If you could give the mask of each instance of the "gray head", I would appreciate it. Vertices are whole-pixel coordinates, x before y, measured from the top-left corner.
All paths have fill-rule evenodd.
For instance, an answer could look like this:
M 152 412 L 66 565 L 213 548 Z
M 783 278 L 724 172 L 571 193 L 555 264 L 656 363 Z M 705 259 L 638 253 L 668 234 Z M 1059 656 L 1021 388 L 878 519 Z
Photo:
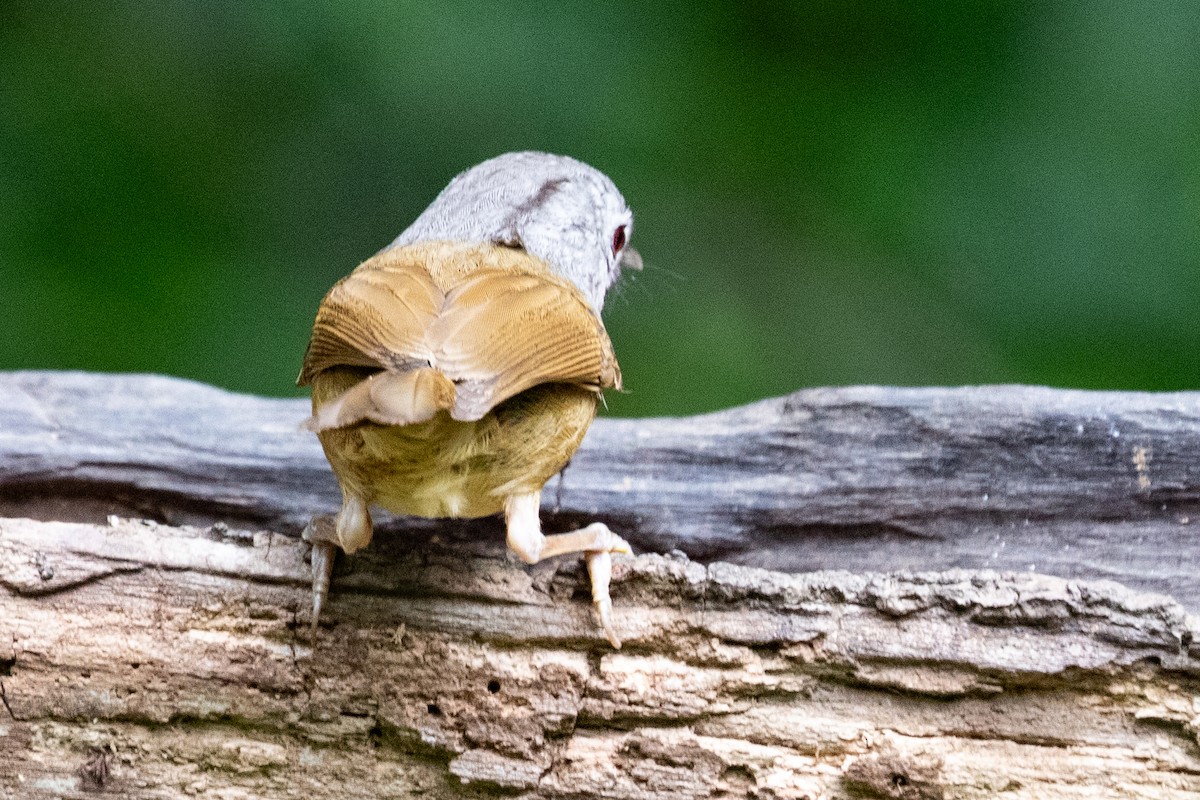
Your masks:
M 389 249 L 422 241 L 441 240 L 495 243 L 520 247 L 547 262 L 556 273 L 574 282 L 598 313 L 603 306 L 605 292 L 617 279 L 622 267 L 641 268 L 640 256 L 626 244 L 632 233 L 632 214 L 619 191 L 608 177 L 588 165 L 568 157 L 536 152 L 518 152 L 501 155 L 471 168 L 455 177 L 413 224 L 389 245 Z

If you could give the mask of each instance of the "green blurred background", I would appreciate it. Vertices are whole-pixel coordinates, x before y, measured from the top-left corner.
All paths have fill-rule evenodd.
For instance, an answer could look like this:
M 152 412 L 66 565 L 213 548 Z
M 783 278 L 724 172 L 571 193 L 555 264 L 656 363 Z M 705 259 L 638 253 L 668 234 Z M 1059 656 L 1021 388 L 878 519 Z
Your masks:
M 573 155 L 606 171 L 624 192 L 638 218 L 634 240 L 648 267 L 611 297 L 605 314 L 631 392 L 611 399 L 613 414 L 676 414 L 712 409 L 813 385 L 1023 382 L 1068 386 L 1162 390 L 1196 387 L 1200 373 L 1200 3 L 1025 3 L 897 1 L 758 3 L 208 2 L 62 3 L 5 1 L 0 14 L 0 367 L 147 371 L 187 376 L 241 391 L 290 396 L 317 302 L 333 282 L 397 235 L 458 170 L 506 150 L 541 149 Z

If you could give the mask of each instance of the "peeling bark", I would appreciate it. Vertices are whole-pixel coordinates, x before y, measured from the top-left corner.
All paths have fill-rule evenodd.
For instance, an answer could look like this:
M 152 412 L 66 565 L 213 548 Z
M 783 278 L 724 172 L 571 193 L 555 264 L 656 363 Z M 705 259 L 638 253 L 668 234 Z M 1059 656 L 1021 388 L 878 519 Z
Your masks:
M 223 528 L 181 528 L 116 518 L 107 526 L 0 520 L 0 642 L 4 642 L 4 697 L 12 719 L 0 719 L 0 796 L 39 798 L 112 795 L 140 797 L 461 797 L 481 792 L 535 798 L 1200 797 L 1200 648 L 1193 643 L 1200 624 L 1175 602 L 1105 582 L 1074 582 L 1039 575 L 972 572 L 792 575 L 650 554 L 617 561 L 613 589 L 624 650 L 609 649 L 591 617 L 584 569 L 572 558 L 528 568 L 504 556 L 498 542 L 418 543 L 393 535 L 342 564 L 315 649 L 307 639 L 308 573 L 305 546 L 288 536 Z

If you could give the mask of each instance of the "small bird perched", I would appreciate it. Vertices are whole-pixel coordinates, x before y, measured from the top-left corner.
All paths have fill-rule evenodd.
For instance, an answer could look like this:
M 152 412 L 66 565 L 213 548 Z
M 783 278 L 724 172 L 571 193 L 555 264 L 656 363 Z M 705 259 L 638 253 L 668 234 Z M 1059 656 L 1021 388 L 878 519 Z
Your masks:
M 569 157 L 520 151 L 490 159 L 458 175 L 398 239 L 336 284 L 320 304 L 298 384 L 312 386 L 312 415 L 306 426 L 317 433 L 344 496 L 338 515 L 315 517 L 304 533 L 312 543 L 314 629 L 329 586 L 336 547 L 350 554 L 368 544 L 372 536 L 371 506 L 429 518 L 476 518 L 504 512 L 508 547 L 528 563 L 567 553 L 585 553 L 596 611 L 611 644 L 621 647 L 613 628 L 609 588 L 612 553 L 630 553 L 629 545 L 600 522 L 570 533 L 546 536 L 541 532 L 539 513 L 541 488 L 572 458 L 593 418 L 603 389 L 621 387 L 620 371 L 600 315 L 606 292 L 625 268 L 641 269 L 641 258 L 629 245 L 633 217 L 618 189 L 603 173 Z

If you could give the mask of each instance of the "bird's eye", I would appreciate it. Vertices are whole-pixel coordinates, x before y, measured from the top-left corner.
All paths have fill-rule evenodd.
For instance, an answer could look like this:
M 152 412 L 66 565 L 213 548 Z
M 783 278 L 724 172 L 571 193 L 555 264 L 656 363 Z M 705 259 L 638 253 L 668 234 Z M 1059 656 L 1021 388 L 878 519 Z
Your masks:
M 619 253 L 626 243 L 626 227 L 622 225 L 616 228 L 613 235 L 612 244 L 613 254 L 615 255 Z

